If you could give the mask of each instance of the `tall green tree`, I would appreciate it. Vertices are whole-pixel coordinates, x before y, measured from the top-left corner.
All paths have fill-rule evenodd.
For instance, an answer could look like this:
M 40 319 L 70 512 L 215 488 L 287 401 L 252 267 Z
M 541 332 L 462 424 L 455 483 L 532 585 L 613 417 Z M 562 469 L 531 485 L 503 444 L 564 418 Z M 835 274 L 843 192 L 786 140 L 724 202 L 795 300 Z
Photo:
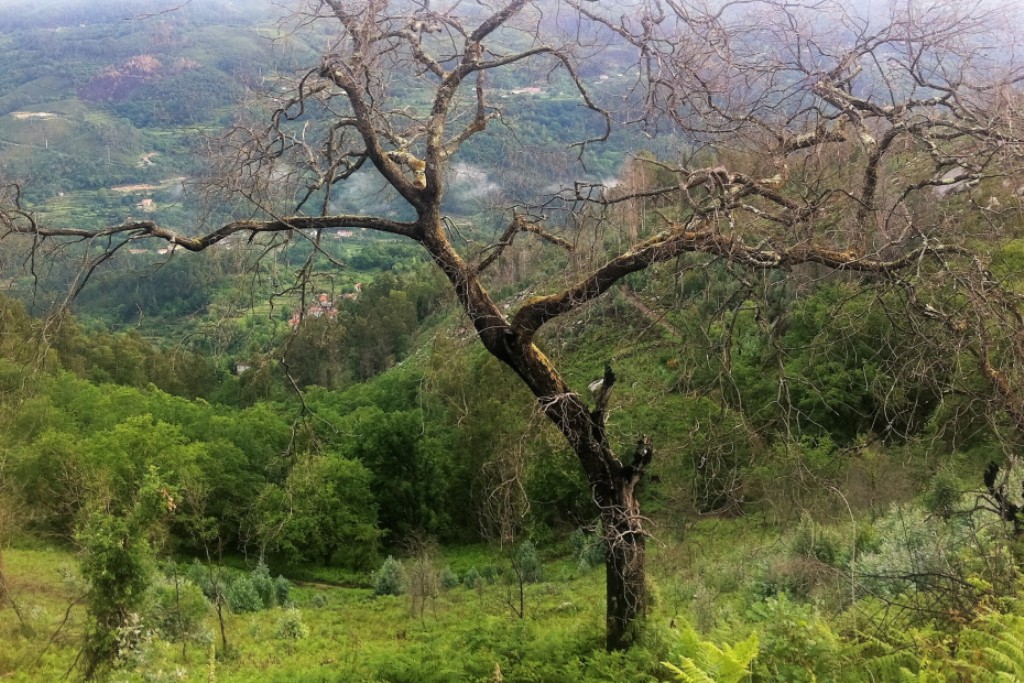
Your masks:
M 252 516 L 257 538 L 266 552 L 279 555 L 291 562 L 316 562 L 327 564 L 336 558 L 353 568 L 368 568 L 374 560 L 380 534 L 377 524 L 378 507 L 370 488 L 372 474 L 362 463 L 333 454 L 319 455 L 306 454 L 299 456 L 282 487 L 268 483 L 258 494 L 253 504 Z

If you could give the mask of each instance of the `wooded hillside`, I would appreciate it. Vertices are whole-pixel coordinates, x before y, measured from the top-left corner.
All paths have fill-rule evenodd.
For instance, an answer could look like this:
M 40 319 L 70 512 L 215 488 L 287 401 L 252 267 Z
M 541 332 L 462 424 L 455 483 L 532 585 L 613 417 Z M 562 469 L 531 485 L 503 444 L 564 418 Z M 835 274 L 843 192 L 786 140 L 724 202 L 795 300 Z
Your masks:
M 3 119 L 20 140 L 4 147 L 0 222 L 6 295 L 0 302 L 0 633 L 14 645 L 0 659 L 0 671 L 22 681 L 63 673 L 115 680 L 378 680 L 989 681 L 1023 676 L 1024 615 L 1018 606 L 1024 490 L 1016 456 L 1024 425 L 1021 287 L 1021 81 L 1008 10 L 945 3 L 928 6 L 638 3 L 630 14 L 606 2 L 407 3 L 318 1 L 298 3 L 286 18 L 233 15 L 230 3 L 132 15 L 125 25 L 22 14 L 26 30 L 6 39 L 31 73 L 46 31 L 76 33 L 63 49 L 90 54 L 86 33 L 125 51 L 82 60 L 68 101 L 170 146 L 108 171 L 146 196 L 134 208 L 60 209 L 48 146 L 69 144 L 96 115 L 24 98 L 43 91 L 19 75 L 19 104 Z M 146 174 L 181 145 L 190 124 L 200 145 L 168 162 L 188 178 L 179 205 L 166 213 Z M 96 190 L 72 170 L 71 190 Z

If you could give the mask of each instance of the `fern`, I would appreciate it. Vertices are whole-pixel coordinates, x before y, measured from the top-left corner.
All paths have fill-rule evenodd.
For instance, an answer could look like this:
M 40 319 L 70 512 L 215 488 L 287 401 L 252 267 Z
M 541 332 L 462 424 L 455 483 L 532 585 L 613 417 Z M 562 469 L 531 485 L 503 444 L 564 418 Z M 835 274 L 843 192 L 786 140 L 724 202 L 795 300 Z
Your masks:
M 718 683 L 707 673 L 701 670 L 693 660 L 684 656 L 679 656 L 680 666 L 678 667 L 668 662 L 662 662 L 675 676 L 675 680 L 682 681 L 686 683 Z
M 943 683 L 950 680 L 963 680 L 975 683 L 1024 683 L 1024 618 L 1015 615 L 991 614 L 977 620 L 973 626 L 962 631 L 955 656 L 946 655 L 917 657 L 904 650 L 888 652 L 869 661 L 868 666 L 879 680 L 903 683 Z
M 944 677 L 941 678 L 923 668 L 915 673 L 906 668 L 900 668 L 898 676 L 899 683 L 940 683 L 946 680 Z
M 964 630 L 956 660 L 965 664 L 978 673 L 978 681 L 1019 682 L 1024 681 L 1024 618 L 1015 615 L 1001 614 L 991 614 L 979 619 L 976 627 Z
M 910 681 L 918 681 L 912 672 L 917 663 L 917 658 L 905 650 L 899 650 L 875 657 L 868 661 L 868 668 L 877 676 L 878 680 L 887 681 L 891 680 Z M 913 678 L 906 679 L 904 672 Z
M 756 633 L 734 645 L 725 644 L 718 646 L 709 641 L 704 641 L 688 624 L 680 634 L 679 652 L 676 656 L 678 661 L 674 664 L 670 662 L 662 662 L 674 676 L 674 680 L 686 683 L 740 683 L 750 676 L 750 665 L 758 653 L 758 643 Z
M 902 683 L 946 683 L 947 678 L 934 669 L 927 654 L 923 656 L 918 648 L 896 647 L 869 634 L 860 634 L 865 640 L 864 649 L 870 648 L 881 650 L 882 654 L 865 659 L 871 681 L 887 682 L 891 681 Z

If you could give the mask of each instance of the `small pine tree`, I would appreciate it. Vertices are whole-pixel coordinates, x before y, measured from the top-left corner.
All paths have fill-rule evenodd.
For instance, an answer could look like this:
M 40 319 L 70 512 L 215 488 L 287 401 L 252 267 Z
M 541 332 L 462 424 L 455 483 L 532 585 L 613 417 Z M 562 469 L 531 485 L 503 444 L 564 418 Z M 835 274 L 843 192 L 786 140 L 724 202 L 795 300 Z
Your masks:
M 462 582 L 468 588 L 475 589 L 481 586 L 483 581 L 480 572 L 474 567 L 472 567 L 464 574 Z
M 284 577 L 280 575 L 273 582 L 274 592 L 277 604 L 283 606 L 288 606 L 290 595 L 292 584 Z
M 404 573 L 400 562 L 394 559 L 392 555 L 388 557 L 374 576 L 374 594 L 378 596 L 389 595 L 401 595 L 405 589 Z
M 446 566 L 440 573 L 440 583 L 442 588 L 447 591 L 455 588 L 460 585 L 460 580 L 458 576 L 450 567 Z
M 261 560 L 251 573 L 250 577 L 253 587 L 260 598 L 264 609 L 271 609 L 277 602 L 274 580 L 272 579 L 267 565 Z
M 582 529 L 576 529 L 570 536 L 572 551 L 578 567 L 581 572 L 588 572 L 594 568 L 603 565 L 605 556 L 605 545 L 600 533 L 600 526 L 596 533 L 589 533 Z
M 517 572 L 521 575 L 522 579 L 525 583 L 535 583 L 541 581 L 543 577 L 543 567 L 539 559 L 535 546 L 529 541 L 524 541 L 516 550 L 513 559 Z

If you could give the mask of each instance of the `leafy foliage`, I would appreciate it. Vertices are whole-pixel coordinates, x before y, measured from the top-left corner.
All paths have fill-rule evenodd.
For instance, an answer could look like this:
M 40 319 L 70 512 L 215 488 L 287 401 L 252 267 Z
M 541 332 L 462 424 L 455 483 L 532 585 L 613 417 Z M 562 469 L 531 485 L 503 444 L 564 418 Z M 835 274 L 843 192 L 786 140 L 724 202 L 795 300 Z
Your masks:
M 334 455 L 317 455 L 303 454 L 293 465 L 283 485 L 266 484 L 256 498 L 252 515 L 257 537 L 267 551 L 278 555 L 293 563 L 308 561 L 328 563 L 336 556 L 343 557 L 345 565 L 354 568 L 365 568 L 375 557 L 380 533 L 377 528 L 377 504 L 370 490 L 371 472 L 359 462 Z
M 757 604 L 751 608 L 750 617 L 759 634 L 760 654 L 756 662 L 755 669 L 758 680 L 782 683 L 804 681 L 832 680 L 836 678 L 840 663 L 840 642 L 830 627 L 815 610 L 813 606 L 791 602 L 784 594 Z
M 283 612 L 278 622 L 276 634 L 279 639 L 290 640 L 294 641 L 303 639 L 309 636 L 310 630 L 308 626 L 303 621 L 301 613 L 295 608 L 287 608 Z
M 143 616 L 143 622 L 152 625 L 162 637 L 172 642 L 202 642 L 207 633 L 204 622 L 211 612 L 211 604 L 206 598 L 202 589 L 188 578 L 179 575 L 175 572 L 171 577 L 161 576 L 150 583 L 146 600 L 146 610 Z
M 83 665 L 85 677 L 89 680 L 99 671 L 114 664 L 128 651 L 133 650 L 144 631 L 136 626 L 142 612 L 153 569 L 153 553 L 149 540 L 149 532 L 162 514 L 167 512 L 168 491 L 158 477 L 155 469 L 150 469 L 143 486 L 130 506 L 124 504 L 119 514 L 102 511 L 92 512 L 76 537 L 84 549 L 81 566 L 82 575 L 90 584 L 88 607 L 90 622 L 85 644 Z
M 679 637 L 674 654 L 676 658 L 673 662 L 663 662 L 664 666 L 674 675 L 674 679 L 688 683 L 740 683 L 750 678 L 750 665 L 758 654 L 758 639 L 755 633 L 745 640 L 732 645 L 724 644 L 720 646 L 702 639 L 687 623 L 679 632 Z
M 406 586 L 406 580 L 401 563 L 392 556 L 388 557 L 374 575 L 373 584 L 375 595 L 380 596 L 390 595 L 395 596 L 400 595 L 405 592 Z

